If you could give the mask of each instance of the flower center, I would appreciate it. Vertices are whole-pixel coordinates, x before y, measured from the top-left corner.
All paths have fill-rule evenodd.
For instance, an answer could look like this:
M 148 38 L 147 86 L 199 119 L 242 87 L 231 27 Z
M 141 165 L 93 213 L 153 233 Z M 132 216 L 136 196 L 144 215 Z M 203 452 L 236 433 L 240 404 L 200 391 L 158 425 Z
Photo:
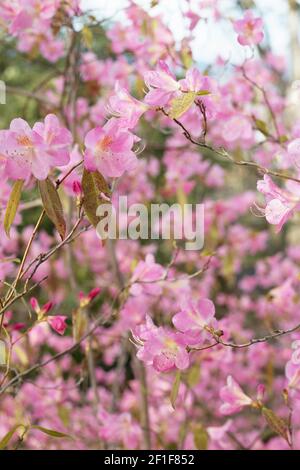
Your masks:
M 112 142 L 112 138 L 109 136 L 105 136 L 97 143 L 97 147 L 98 151 L 103 151 L 103 152 L 107 151 Z
M 175 353 L 177 350 L 177 346 L 176 342 L 169 338 L 168 338 L 166 339 L 165 339 L 164 343 L 169 353 Z
M 251 36 L 253 34 L 254 30 L 254 26 L 253 22 L 249 21 L 251 22 L 248 22 L 245 29 L 246 29 L 246 35 Z
M 33 143 L 28 136 L 24 135 L 23 136 L 19 136 L 17 139 L 18 144 L 24 146 L 29 147 L 33 147 Z

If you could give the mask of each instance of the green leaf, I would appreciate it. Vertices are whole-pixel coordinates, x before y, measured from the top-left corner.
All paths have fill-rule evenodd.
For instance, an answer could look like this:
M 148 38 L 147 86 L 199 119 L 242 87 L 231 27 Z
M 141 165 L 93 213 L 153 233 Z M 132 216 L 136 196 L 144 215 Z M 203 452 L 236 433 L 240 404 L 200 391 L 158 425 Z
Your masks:
M 196 363 L 193 366 L 188 369 L 186 380 L 188 387 L 191 388 L 195 387 L 199 382 L 200 380 L 200 373 L 201 375 L 200 365 Z
M 88 320 L 86 314 L 84 310 L 80 308 L 77 309 L 73 311 L 72 318 L 73 334 L 74 340 L 75 342 L 79 341 L 83 336 L 86 333 L 88 325 Z
M 7 235 L 9 238 L 10 233 L 10 229 L 13 222 L 14 221 L 18 206 L 20 201 L 22 189 L 23 188 L 24 180 L 17 180 L 14 184 L 10 195 L 5 214 L 4 221 L 4 228 Z
M 48 435 L 52 437 L 61 438 L 67 438 L 71 439 L 73 438 L 69 435 L 65 433 L 59 432 L 55 430 L 50 429 L 37 425 L 33 425 L 32 424 L 31 429 L 36 429 L 42 432 L 43 433 Z
M 71 414 L 70 410 L 66 407 L 62 405 L 59 404 L 57 407 L 58 415 L 64 426 L 69 426 L 70 422 Z
M 170 398 L 171 404 L 174 410 L 176 407 L 176 402 L 178 395 L 181 379 L 181 372 L 178 370 L 176 373 L 175 379 L 173 384 L 172 387 Z
M 83 198 L 83 207 L 86 215 L 91 224 L 95 227 L 99 224 L 100 218 L 96 215 L 97 209 L 101 203 L 109 203 L 105 198 L 110 198 L 111 194 L 108 184 L 100 172 L 90 172 L 84 169 L 82 180 Z
M 13 427 L 10 431 L 7 432 L 7 433 L 2 439 L 0 442 L 0 450 L 2 450 L 6 448 L 16 431 L 21 427 L 23 427 L 26 432 L 27 427 L 22 424 L 18 424 L 14 426 Z
M 262 414 L 266 421 L 269 426 L 273 431 L 284 439 L 285 439 L 288 444 L 291 445 L 290 434 L 288 427 L 288 426 L 285 420 L 275 414 L 271 409 L 264 407 L 263 406 L 262 410 Z
M 7 361 L 7 352 L 6 345 L 4 341 L 0 339 L 0 366 L 6 365 Z
M 209 438 L 209 436 L 205 428 L 200 424 L 194 429 L 193 436 L 196 449 L 201 450 L 207 450 Z
M 195 95 L 200 96 L 205 96 L 211 94 L 211 92 L 207 90 L 201 90 L 195 93 L 197 94 Z
M 197 95 L 197 93 L 192 91 L 184 93 L 183 93 L 178 97 L 173 99 L 171 103 L 171 108 L 169 112 L 169 117 L 173 119 L 177 119 L 183 115 L 192 105 Z
M 287 136 L 285 135 L 281 135 L 279 138 L 279 142 L 281 143 L 285 143 L 289 140 Z
M 267 124 L 263 121 L 259 119 L 255 119 L 255 123 L 257 128 L 260 132 L 266 136 L 269 136 L 270 134 L 268 130 Z
M 20 259 L 18 258 L 8 257 L 6 258 L 2 258 L 0 259 L 0 263 L 6 263 L 10 262 L 11 264 L 11 262 L 20 263 Z
M 85 26 L 84 26 L 81 32 L 82 33 L 82 37 L 85 44 L 87 48 L 91 49 L 91 48 L 93 44 L 93 33 L 91 29 L 89 27 Z
M 47 215 L 52 222 L 55 226 L 62 240 L 65 238 L 66 232 L 66 225 L 63 213 L 63 207 L 56 188 L 52 182 L 48 177 L 46 180 L 39 181 L 39 188 L 44 208 Z
M 190 47 L 182 47 L 181 50 L 181 59 L 183 64 L 186 69 L 189 69 L 192 65 L 193 64 L 193 60 L 191 52 L 189 48 Z

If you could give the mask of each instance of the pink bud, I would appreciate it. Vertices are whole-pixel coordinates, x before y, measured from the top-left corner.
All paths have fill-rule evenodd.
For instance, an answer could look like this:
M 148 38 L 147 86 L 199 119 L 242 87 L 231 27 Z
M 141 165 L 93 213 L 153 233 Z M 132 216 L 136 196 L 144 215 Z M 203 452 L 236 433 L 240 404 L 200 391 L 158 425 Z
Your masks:
M 38 302 L 36 298 L 32 297 L 30 300 L 30 304 L 33 310 L 37 312 L 39 310 L 39 306 Z
M 42 308 L 43 313 L 46 314 L 50 311 L 53 305 L 53 303 L 51 302 L 47 302 Z
M 58 334 L 63 335 L 67 327 L 66 322 L 66 316 L 62 316 L 58 315 L 56 316 L 48 317 L 47 320 L 53 330 L 55 330 Z
M 79 300 L 84 300 L 86 298 L 85 294 L 81 291 L 79 293 Z
M 99 294 L 101 290 L 100 288 L 95 288 L 93 289 L 89 292 L 88 297 L 90 301 L 94 299 Z
M 15 323 L 12 327 L 12 328 L 14 331 L 18 331 L 26 327 L 26 325 L 27 324 L 23 323 L 19 322 L 21 323 Z
M 73 191 L 76 196 L 80 196 L 82 193 L 82 187 L 80 182 L 75 180 L 73 183 Z

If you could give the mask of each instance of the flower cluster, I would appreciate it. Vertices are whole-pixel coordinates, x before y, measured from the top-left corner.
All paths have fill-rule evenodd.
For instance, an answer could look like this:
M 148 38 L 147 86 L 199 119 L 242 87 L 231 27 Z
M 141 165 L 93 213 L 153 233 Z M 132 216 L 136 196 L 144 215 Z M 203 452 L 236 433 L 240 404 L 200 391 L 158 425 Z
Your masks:
M 61 2 L 57 0 L 16 0 L 12 2 L 5 0 L 1 2 L 0 11 L 0 16 L 4 21 L 9 33 L 18 39 L 18 48 L 21 52 L 32 53 L 36 48 L 49 62 L 55 62 L 65 54 L 65 44 L 61 39 L 56 38 L 56 34 L 59 30 L 62 24 L 72 15 L 80 13 L 79 4 L 78 0 L 68 0 L 68 2 Z
M 150 317 L 147 317 L 146 323 L 137 327 L 134 333 L 134 337 L 138 350 L 137 357 L 149 365 L 151 365 L 158 371 L 167 371 L 175 367 L 179 369 L 186 369 L 189 365 L 189 360 L 188 347 L 197 344 L 203 344 L 206 337 L 211 338 L 216 330 L 217 323 L 214 317 L 215 313 L 214 305 L 210 299 L 202 299 L 197 303 L 191 301 L 187 301 L 179 312 L 172 319 L 174 325 L 178 331 L 175 332 L 168 328 L 162 327 L 156 327 Z

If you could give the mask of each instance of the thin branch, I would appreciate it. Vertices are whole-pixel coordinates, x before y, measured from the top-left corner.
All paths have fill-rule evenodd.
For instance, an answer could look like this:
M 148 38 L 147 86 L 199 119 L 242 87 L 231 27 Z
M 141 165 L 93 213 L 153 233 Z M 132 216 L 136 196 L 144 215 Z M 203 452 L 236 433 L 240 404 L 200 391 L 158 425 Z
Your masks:
M 267 93 L 265 89 L 258 84 L 249 77 L 248 77 L 244 68 L 242 66 L 242 73 L 245 80 L 249 82 L 254 87 L 262 93 L 265 103 L 268 109 L 272 119 L 276 133 L 278 143 L 279 141 L 280 143 L 280 132 L 276 116 L 273 109 Z
M 284 173 L 279 172 L 268 169 L 254 162 L 247 161 L 243 160 L 237 160 L 231 155 L 223 148 L 215 148 L 208 144 L 204 142 L 195 140 L 190 133 L 181 122 L 177 119 L 172 119 L 183 131 L 183 135 L 193 144 L 201 148 L 204 148 L 211 151 L 217 155 L 227 159 L 231 162 L 236 165 L 241 166 L 251 167 L 255 169 L 260 173 L 270 175 L 275 177 L 300 183 L 300 179 L 291 176 Z M 164 115 L 169 117 L 168 113 L 162 108 L 158 108 Z
M 227 342 L 222 340 L 220 336 L 216 334 L 216 332 L 207 329 L 212 335 L 215 341 L 215 342 L 208 346 L 199 348 L 195 347 L 189 347 L 187 351 L 203 351 L 201 350 L 212 348 L 218 345 L 222 345 L 228 347 L 236 349 L 241 349 L 249 347 L 256 344 L 266 342 L 277 338 L 286 335 L 296 332 L 300 329 L 300 324 L 296 325 L 296 326 L 286 330 L 277 330 L 269 334 L 259 338 L 254 338 L 245 343 L 241 343 Z
M 26 288 L 20 293 L 15 296 L 9 303 L 4 306 L 6 307 L 2 307 L 0 311 L 0 315 L 3 315 L 7 310 L 9 308 L 18 300 L 23 297 L 30 293 L 39 286 L 43 282 L 48 278 L 46 277 L 45 276 L 42 280 L 37 283 L 36 283 L 28 289 Z
M 31 262 L 29 264 L 23 272 L 21 278 L 25 277 L 24 276 L 30 269 L 35 263 L 37 263 L 30 275 L 26 281 L 26 285 L 31 280 L 38 269 L 40 265 L 47 261 L 50 257 L 56 253 L 60 248 L 74 240 L 74 235 L 78 227 L 82 221 L 83 219 L 83 213 L 76 222 L 71 230 L 64 240 L 63 240 L 54 247 L 47 252 L 41 254 Z
M 11 86 L 6 86 L 6 92 L 10 94 L 13 94 L 22 96 L 33 99 L 37 101 L 45 104 L 52 107 L 55 106 L 50 101 L 43 96 L 40 95 L 36 93 L 32 92 L 19 88 Z
M 101 317 L 95 321 L 94 325 L 75 343 L 70 347 L 65 350 L 58 353 L 43 362 L 38 363 L 26 370 L 18 374 L 14 377 L 0 389 L 0 396 L 9 388 L 13 385 L 26 377 L 36 371 L 59 359 L 64 356 L 73 352 L 80 346 L 83 341 L 91 336 L 95 332 L 98 327 L 106 324 L 110 320 L 106 319 L 106 320 Z

